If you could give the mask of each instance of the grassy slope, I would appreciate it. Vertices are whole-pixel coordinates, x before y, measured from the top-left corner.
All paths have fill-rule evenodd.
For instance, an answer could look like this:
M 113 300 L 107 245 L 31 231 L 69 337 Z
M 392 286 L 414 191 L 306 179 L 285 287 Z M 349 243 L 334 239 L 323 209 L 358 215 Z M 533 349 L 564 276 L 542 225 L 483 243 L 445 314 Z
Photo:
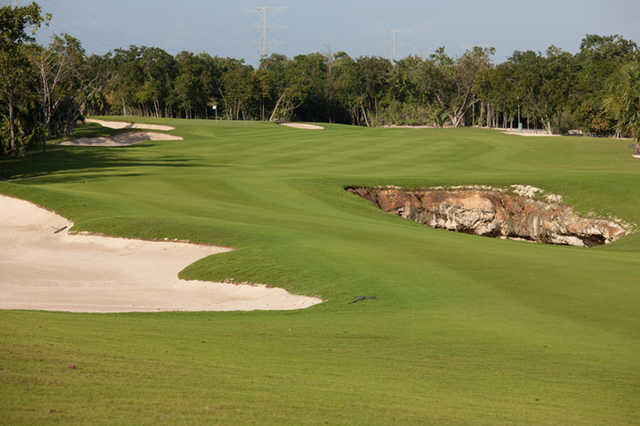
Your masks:
M 150 142 L 139 146 L 113 149 L 69 147 L 30 157 L 22 164 L 0 163 L 5 175 L 22 173 L 20 181 L 0 182 L 0 192 L 33 200 L 75 220 L 77 229 L 144 238 L 179 238 L 237 247 L 236 251 L 203 259 L 180 273 L 183 278 L 220 279 L 269 283 L 303 294 L 323 296 L 329 302 L 301 312 L 125 314 L 103 315 L 0 311 L 0 423 L 90 422 L 95 423 L 191 423 L 388 424 L 392 423 L 479 424 L 640 424 L 640 279 L 640 235 L 634 235 L 605 248 L 587 249 L 534 245 L 437 231 L 384 213 L 341 188 L 351 184 L 396 184 L 410 186 L 450 184 L 533 184 L 561 194 L 581 211 L 612 215 L 640 224 L 640 161 L 632 159 L 624 142 L 576 138 L 522 138 L 479 129 L 444 130 L 366 129 L 334 125 L 318 133 L 266 124 L 166 120 L 184 142 Z M 348 306 L 351 296 L 376 295 L 377 299 Z

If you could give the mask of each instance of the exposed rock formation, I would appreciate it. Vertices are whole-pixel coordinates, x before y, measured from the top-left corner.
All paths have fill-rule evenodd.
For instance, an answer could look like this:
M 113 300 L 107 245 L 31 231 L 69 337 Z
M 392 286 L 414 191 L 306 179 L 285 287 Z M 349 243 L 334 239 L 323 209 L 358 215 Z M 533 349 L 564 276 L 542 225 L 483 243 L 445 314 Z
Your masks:
M 373 202 L 383 210 L 434 228 L 500 238 L 520 239 L 543 243 L 589 247 L 613 242 L 627 233 L 626 226 L 611 220 L 584 218 L 577 215 L 572 208 L 562 203 L 562 197 L 551 194 L 544 196 L 544 191 L 531 186 L 513 185 L 510 190 L 482 186 L 460 187 L 438 187 L 425 190 L 407 190 L 396 187 L 379 187 L 375 188 L 355 187 L 345 188 L 349 191 Z

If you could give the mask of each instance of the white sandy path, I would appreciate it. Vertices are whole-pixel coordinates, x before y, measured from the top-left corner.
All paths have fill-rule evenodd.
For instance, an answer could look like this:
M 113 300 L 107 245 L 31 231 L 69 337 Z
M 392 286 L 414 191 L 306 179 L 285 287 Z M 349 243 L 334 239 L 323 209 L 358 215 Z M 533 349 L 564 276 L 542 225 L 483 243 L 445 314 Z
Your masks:
M 61 142 L 60 145 L 71 146 L 100 146 L 105 147 L 126 146 L 135 145 L 150 140 L 159 140 L 163 141 L 172 140 L 183 140 L 182 137 L 162 133 L 152 132 L 147 132 L 133 131 L 105 137 L 83 138 L 79 138 L 67 141 Z
M 201 258 L 232 249 L 175 242 L 156 242 L 68 233 L 73 223 L 62 217 L 26 201 L 0 195 L 0 276 L 0 309 L 29 309 L 78 312 L 140 312 L 173 311 L 287 310 L 305 308 L 321 302 L 318 298 L 294 295 L 282 289 L 252 285 L 178 280 L 177 275 L 183 268 Z M 66 225 L 66 230 L 54 233 Z
M 313 130 L 324 130 L 324 127 L 316 125 L 300 123 L 287 122 L 289 123 L 282 123 L 281 125 L 283 126 L 300 129 Z
M 86 119 L 85 122 L 90 123 L 95 123 L 99 124 L 104 127 L 115 129 L 122 129 L 126 128 L 135 129 L 144 129 L 151 130 L 166 131 L 175 130 L 175 128 L 171 126 L 130 122 L 112 121 L 93 119 Z

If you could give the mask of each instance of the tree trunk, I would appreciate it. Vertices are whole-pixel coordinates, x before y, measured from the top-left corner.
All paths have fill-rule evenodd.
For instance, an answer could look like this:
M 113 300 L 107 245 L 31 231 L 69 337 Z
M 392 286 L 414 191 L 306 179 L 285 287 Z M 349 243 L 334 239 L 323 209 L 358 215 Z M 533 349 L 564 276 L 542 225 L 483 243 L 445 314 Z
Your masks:
M 352 125 L 359 125 L 359 121 L 357 112 L 356 107 L 355 109 L 352 105 L 349 107 L 349 111 L 351 116 L 351 121 Z
M 283 99 L 285 95 L 284 92 L 278 99 L 275 106 L 269 119 L 269 121 L 274 121 L 274 119 L 276 116 L 276 114 L 281 102 Z
M 551 118 L 543 118 L 543 125 L 545 128 L 547 132 L 547 134 L 552 135 L 552 129 Z
M 14 122 L 14 113 L 13 94 L 13 90 L 10 89 L 8 99 L 9 116 L 10 138 L 10 151 L 11 155 L 16 155 L 16 142 Z
M 487 127 L 491 127 L 491 114 L 489 114 L 490 108 L 489 110 L 489 105 L 487 102 Z
M 361 108 L 363 116 L 364 119 L 367 127 L 371 127 L 370 126 L 367 116 L 367 113 L 365 109 L 364 108 L 363 104 L 361 104 Z
M 476 125 L 475 118 L 475 104 L 476 103 L 472 104 L 472 126 L 474 126 Z
M 460 125 L 463 121 L 464 117 L 464 115 L 459 113 L 455 113 L 449 116 L 452 122 L 453 127 L 456 128 L 460 127 Z

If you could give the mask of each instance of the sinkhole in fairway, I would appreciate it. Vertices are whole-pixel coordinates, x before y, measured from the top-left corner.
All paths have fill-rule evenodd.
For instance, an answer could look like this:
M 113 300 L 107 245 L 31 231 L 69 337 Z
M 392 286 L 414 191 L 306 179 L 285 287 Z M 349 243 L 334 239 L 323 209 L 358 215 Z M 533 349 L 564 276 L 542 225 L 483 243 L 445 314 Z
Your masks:
M 580 217 L 557 195 L 545 193 L 542 189 L 525 185 L 513 185 L 507 189 L 478 185 L 468 186 L 436 187 L 420 190 L 409 190 L 394 186 L 376 187 L 349 186 L 344 189 L 368 200 L 384 211 L 435 228 L 458 232 L 505 239 L 512 239 L 551 244 L 590 247 L 611 243 L 629 233 L 629 226 L 618 221 L 605 219 Z

